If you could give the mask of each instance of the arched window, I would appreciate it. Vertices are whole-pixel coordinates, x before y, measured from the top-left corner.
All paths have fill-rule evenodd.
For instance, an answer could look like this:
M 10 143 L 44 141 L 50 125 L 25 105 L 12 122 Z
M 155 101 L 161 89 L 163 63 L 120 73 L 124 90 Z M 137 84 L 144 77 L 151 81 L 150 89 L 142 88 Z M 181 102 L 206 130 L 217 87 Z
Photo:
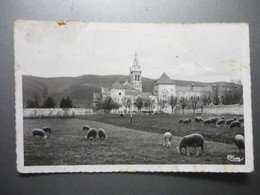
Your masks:
M 162 95 L 162 99 L 167 99 L 168 97 L 168 91 L 165 89 L 163 89 L 161 93 Z
M 137 75 L 135 75 L 135 81 L 137 81 Z
M 140 75 L 138 75 L 138 81 L 140 81 Z

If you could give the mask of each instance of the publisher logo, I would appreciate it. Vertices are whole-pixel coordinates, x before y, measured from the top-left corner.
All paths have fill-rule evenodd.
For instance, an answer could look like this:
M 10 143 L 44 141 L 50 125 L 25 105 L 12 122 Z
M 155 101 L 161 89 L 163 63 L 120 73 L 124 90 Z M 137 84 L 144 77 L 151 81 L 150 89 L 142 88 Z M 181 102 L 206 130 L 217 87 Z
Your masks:
M 229 154 L 227 157 L 228 160 L 232 162 L 240 162 L 245 158 L 236 157 L 234 156 L 236 155 Z

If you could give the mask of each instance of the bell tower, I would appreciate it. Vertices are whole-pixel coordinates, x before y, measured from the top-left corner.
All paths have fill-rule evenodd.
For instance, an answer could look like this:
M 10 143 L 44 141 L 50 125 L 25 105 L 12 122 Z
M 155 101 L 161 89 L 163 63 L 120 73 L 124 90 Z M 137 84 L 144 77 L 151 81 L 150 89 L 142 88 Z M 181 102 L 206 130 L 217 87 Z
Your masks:
M 137 56 L 136 52 L 135 55 L 134 62 L 132 67 L 130 67 L 130 81 L 131 87 L 132 87 L 141 92 L 142 92 L 142 79 L 141 75 L 142 71 L 141 71 Z

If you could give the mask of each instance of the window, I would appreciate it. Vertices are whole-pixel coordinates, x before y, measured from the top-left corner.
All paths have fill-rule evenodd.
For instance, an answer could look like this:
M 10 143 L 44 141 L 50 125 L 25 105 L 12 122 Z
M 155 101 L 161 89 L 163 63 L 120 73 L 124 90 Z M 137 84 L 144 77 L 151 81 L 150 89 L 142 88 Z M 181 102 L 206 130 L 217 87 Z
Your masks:
M 137 75 L 135 75 L 135 81 L 137 81 Z
M 167 99 L 168 92 L 165 88 L 163 91 L 162 89 L 162 97 L 163 99 Z
M 119 92 L 119 95 L 121 95 L 121 92 Z
M 138 75 L 138 81 L 140 81 L 140 75 Z

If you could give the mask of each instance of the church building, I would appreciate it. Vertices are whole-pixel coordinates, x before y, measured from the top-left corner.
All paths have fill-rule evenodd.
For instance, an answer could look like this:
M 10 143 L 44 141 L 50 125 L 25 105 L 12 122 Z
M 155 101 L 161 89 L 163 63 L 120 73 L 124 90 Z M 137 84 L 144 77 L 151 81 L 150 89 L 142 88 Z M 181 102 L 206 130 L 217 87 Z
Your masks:
M 154 82 L 153 86 L 153 90 L 150 92 L 143 92 L 142 87 L 142 73 L 140 65 L 138 61 L 137 54 L 135 54 L 134 62 L 129 72 L 129 81 L 127 80 L 123 83 L 116 81 L 112 84 L 110 88 L 106 88 L 102 87 L 100 93 L 93 93 L 93 100 L 94 106 L 97 101 L 102 100 L 108 97 L 112 97 L 113 101 L 119 104 L 119 109 L 117 109 L 117 113 L 128 113 L 132 106 L 133 111 L 137 112 L 138 108 L 135 102 L 141 97 L 143 104 L 142 111 L 150 112 L 154 112 L 161 111 L 167 113 L 171 113 L 172 111 L 171 105 L 169 103 L 169 98 L 172 96 L 176 97 L 179 99 L 184 98 L 189 99 L 195 97 L 199 99 L 204 95 L 209 95 L 212 91 L 212 87 L 198 87 L 193 85 L 189 86 L 177 86 L 173 80 L 169 78 L 169 77 L 166 73 L 162 73 L 160 78 Z

